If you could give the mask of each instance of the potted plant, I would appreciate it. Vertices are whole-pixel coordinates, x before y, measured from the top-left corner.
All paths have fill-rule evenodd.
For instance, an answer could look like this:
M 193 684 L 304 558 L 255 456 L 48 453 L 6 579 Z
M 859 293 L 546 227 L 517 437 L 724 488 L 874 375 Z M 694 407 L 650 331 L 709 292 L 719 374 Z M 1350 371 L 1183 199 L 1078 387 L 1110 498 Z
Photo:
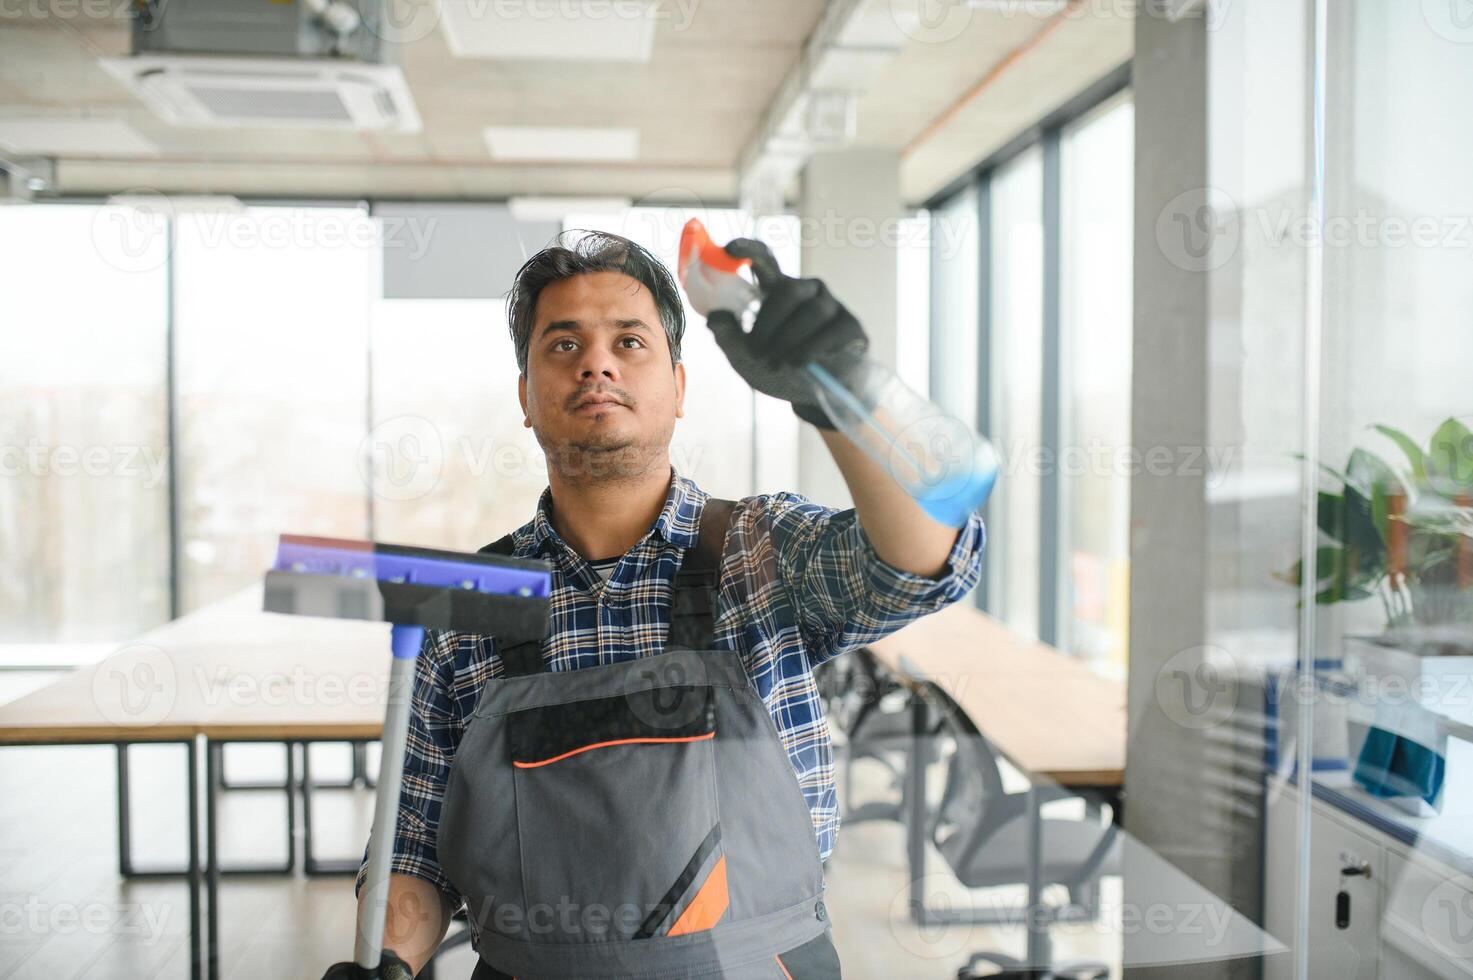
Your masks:
M 1378 597 L 1385 613 L 1385 629 L 1377 642 L 1420 655 L 1473 654 L 1473 434 L 1464 423 L 1452 417 L 1437 427 L 1424 447 L 1397 429 L 1382 424 L 1372 427 L 1396 445 L 1405 457 L 1404 466 L 1393 466 L 1366 449 L 1355 448 L 1342 471 L 1322 464 L 1322 468 L 1340 484 L 1339 490 L 1320 490 L 1317 511 L 1320 543 L 1316 555 L 1316 601 L 1322 605 Z M 1302 562 L 1277 577 L 1298 586 Z
M 1345 635 L 1345 662 L 1327 664 L 1329 674 L 1316 673 L 1316 691 L 1347 685 L 1362 696 L 1322 700 L 1316 711 L 1316 766 L 1338 767 L 1354 759 L 1356 781 L 1399 808 L 1420 816 L 1437 810 L 1441 777 L 1428 777 L 1423 792 L 1405 788 L 1413 783 L 1398 771 L 1390 777 L 1378 767 L 1383 760 L 1363 756 L 1369 733 L 1377 730 L 1377 752 L 1393 744 L 1389 759 L 1405 759 L 1411 750 L 1441 766 L 1445 752 L 1444 717 L 1473 724 L 1473 707 L 1444 695 L 1463 690 L 1473 669 L 1473 434 L 1463 422 L 1450 418 L 1437 427 L 1425 446 L 1390 425 L 1372 427 L 1398 447 L 1406 463 L 1394 466 L 1366 449 L 1355 448 L 1343 470 L 1321 467 L 1339 483 L 1339 490 L 1320 490 L 1317 505 L 1316 602 L 1323 605 L 1378 597 L 1385 615 L 1382 632 L 1368 636 Z M 1299 586 L 1302 561 L 1277 577 Z

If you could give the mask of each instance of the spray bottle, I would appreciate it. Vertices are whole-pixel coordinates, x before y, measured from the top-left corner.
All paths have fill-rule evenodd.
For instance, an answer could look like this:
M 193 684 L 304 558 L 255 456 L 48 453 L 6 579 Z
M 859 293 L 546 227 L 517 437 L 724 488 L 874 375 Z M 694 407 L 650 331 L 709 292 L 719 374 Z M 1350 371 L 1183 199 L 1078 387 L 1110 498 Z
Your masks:
M 968 426 L 907 386 L 890 368 L 862 353 L 845 352 L 825 355 L 805 365 L 802 372 L 817 402 L 837 428 L 887 470 L 934 520 L 955 528 L 965 524 L 970 514 L 984 504 L 996 480 L 999 465 L 992 444 Z M 759 287 L 739 273 L 751 260 L 732 256 L 711 240 L 700 220 L 691 218 L 684 227 L 680 243 L 678 275 L 694 309 L 709 319 L 716 313 L 729 313 L 739 324 L 762 298 Z

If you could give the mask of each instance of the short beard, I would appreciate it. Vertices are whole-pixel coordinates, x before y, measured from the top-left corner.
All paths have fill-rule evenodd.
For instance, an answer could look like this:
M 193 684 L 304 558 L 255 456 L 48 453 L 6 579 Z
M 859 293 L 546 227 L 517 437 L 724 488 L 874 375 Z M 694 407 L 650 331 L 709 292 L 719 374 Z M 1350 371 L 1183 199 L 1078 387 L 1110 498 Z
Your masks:
M 668 447 L 657 447 L 630 439 L 612 443 L 593 443 L 573 442 L 551 449 L 545 449 L 548 466 L 566 482 L 576 484 L 598 483 L 604 484 L 632 482 L 646 475 L 654 468 L 668 464 Z

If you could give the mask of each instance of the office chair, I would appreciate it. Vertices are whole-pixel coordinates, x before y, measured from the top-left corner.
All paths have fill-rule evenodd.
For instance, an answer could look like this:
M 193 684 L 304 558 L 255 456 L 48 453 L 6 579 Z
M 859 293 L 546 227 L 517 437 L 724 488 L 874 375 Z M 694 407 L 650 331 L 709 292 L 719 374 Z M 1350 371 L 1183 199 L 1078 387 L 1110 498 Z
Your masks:
M 907 755 L 913 738 L 910 715 L 904 703 L 895 704 L 890 695 L 903 690 L 902 685 L 883 670 L 866 647 L 825 663 L 820 672 L 820 690 L 825 699 L 830 722 L 843 734 L 844 778 L 843 820 L 846 825 L 872 820 L 904 820 L 905 769 Z M 855 806 L 853 769 L 856 762 L 866 758 L 873 759 L 888 770 L 890 787 L 901 794 L 900 802 L 872 801 Z M 931 734 L 939 732 L 939 723 Z
M 932 815 L 929 836 L 959 882 L 969 889 L 1028 883 L 1029 877 L 1027 835 L 1029 793 L 1005 791 L 997 752 L 964 711 L 934 684 L 927 684 L 927 698 L 940 709 L 942 729 L 954 739 L 955 751 L 949 762 L 942 799 Z M 1117 828 L 1113 822 L 1094 822 L 1087 815 L 1099 813 L 1100 799 L 1087 792 L 1051 785 L 1034 788 L 1038 806 L 1059 799 L 1083 798 L 1087 803 L 1086 820 L 1043 817 L 1043 865 L 1040 881 L 1045 888 L 1053 883 L 1066 887 L 1070 903 L 1050 909 L 1047 920 L 1092 919 L 1099 914 L 1098 880 L 1102 874 L 1118 873 Z M 1043 974 L 1087 980 L 1108 977 L 1108 966 L 1097 961 L 1031 965 L 1002 953 L 976 952 L 957 974 L 958 980 L 986 977 L 1035 977 Z M 1019 910 L 1005 910 L 1000 914 L 963 913 L 950 921 L 1020 922 Z M 993 973 L 977 972 L 984 963 L 999 968 Z

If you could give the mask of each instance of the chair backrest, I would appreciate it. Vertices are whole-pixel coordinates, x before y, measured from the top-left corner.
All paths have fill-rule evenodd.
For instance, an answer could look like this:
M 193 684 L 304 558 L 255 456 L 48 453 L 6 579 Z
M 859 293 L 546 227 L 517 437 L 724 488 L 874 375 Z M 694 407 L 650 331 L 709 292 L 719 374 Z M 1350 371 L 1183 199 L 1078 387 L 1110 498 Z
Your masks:
M 941 714 L 940 732 L 950 736 L 956 746 L 947 770 L 945 788 L 929 829 L 930 838 L 958 874 L 969 864 L 973 851 L 1014 814 L 1004 787 L 995 749 L 961 708 L 938 686 L 928 683 L 923 690 L 928 701 Z
M 898 682 L 887 675 L 867 648 L 860 648 L 845 656 L 833 658 L 821 665 L 815 675 L 829 720 L 848 736 L 854 736 L 867 715 L 878 709 L 881 700 L 889 691 L 899 688 Z

